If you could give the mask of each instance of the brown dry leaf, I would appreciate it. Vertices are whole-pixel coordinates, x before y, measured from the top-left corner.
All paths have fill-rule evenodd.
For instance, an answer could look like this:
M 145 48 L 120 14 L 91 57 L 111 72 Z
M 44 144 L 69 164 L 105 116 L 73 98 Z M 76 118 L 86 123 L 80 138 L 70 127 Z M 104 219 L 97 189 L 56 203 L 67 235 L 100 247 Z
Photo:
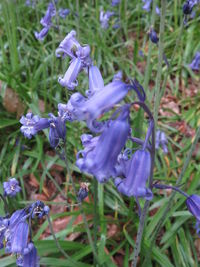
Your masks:
M 117 232 L 119 232 L 118 228 L 116 224 L 110 224 L 112 225 L 108 225 L 107 237 L 109 238 L 114 236 Z
M 32 193 L 30 197 L 30 200 L 37 201 L 37 200 L 44 201 L 48 201 L 47 197 L 43 194 L 38 194 Z
M 71 233 L 66 239 L 66 240 L 71 241 L 73 241 L 79 237 L 82 233 L 78 232 L 74 233 Z
M 5 94 L 3 100 L 3 105 L 6 110 L 11 113 L 17 113 L 17 117 L 19 117 L 24 113 L 25 107 L 21 101 L 18 95 L 15 91 L 10 88 L 6 88 Z
M 34 174 L 32 173 L 31 172 L 30 177 L 28 183 L 32 186 L 36 188 L 39 188 L 39 183 L 36 178 Z

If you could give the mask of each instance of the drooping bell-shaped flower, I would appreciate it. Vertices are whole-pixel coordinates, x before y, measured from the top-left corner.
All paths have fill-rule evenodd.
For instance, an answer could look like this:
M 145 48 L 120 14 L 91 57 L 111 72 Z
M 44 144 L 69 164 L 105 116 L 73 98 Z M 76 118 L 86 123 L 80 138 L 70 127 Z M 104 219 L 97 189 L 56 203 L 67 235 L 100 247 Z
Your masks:
M 159 40 L 158 36 L 157 35 L 157 34 L 154 29 L 151 28 L 149 33 L 149 37 L 152 43 L 153 43 L 157 44 Z
M 89 69 L 89 89 L 87 92 L 86 90 L 86 94 L 89 98 L 90 97 L 96 93 L 98 91 L 104 88 L 104 82 L 100 71 L 98 67 L 96 66 L 90 66 Z
M 120 0 L 112 0 L 111 6 L 112 5 L 113 6 L 117 6 L 120 2 Z
M 199 71 L 200 69 L 200 51 L 197 51 L 195 55 L 195 56 L 192 61 L 189 65 L 189 67 L 193 70 Z
M 50 125 L 49 136 L 50 145 L 54 148 L 58 145 L 60 139 L 63 139 L 61 140 L 65 141 L 66 135 L 66 131 L 65 118 L 60 116 L 56 117 L 51 113 L 49 113 L 50 120 L 49 118 Z
M 46 206 L 43 202 L 39 201 L 34 202 L 31 206 L 30 205 L 29 211 L 31 214 L 32 218 L 38 217 L 36 218 L 42 218 L 44 216 L 49 214 L 49 210 L 50 210 L 48 206 Z
M 69 15 L 70 11 L 71 10 L 67 9 L 60 8 L 58 12 L 59 16 L 64 19 Z
M 200 196 L 195 194 L 194 194 L 190 196 L 189 196 L 186 201 L 186 204 L 188 209 L 192 215 L 196 218 L 199 223 L 200 221 Z
M 133 155 L 129 163 L 127 171 L 126 169 L 126 174 L 125 179 L 117 178 L 115 180 L 115 184 L 119 192 L 129 197 L 133 196 L 134 197 L 139 198 L 137 197 L 142 197 L 148 200 L 152 199 L 153 195 L 151 190 L 150 189 L 146 187 L 146 183 L 150 175 L 151 167 L 151 156 L 149 151 L 141 149 L 142 150 L 137 150 Z
M 40 20 L 40 22 L 44 27 L 51 26 L 51 22 L 52 24 L 51 20 L 54 15 L 55 17 L 56 11 L 53 3 L 50 2 L 48 6 L 47 10 L 44 17 Z
M 26 117 L 24 116 L 21 117 L 20 122 L 23 126 L 21 126 L 20 130 L 24 135 L 26 137 L 30 139 L 31 137 L 35 135 L 40 131 L 49 127 L 50 125 L 49 120 L 45 118 L 41 118 L 37 115 L 33 115 L 32 113 L 27 113 Z
M 24 249 L 26 248 L 28 243 L 29 227 L 28 223 L 24 220 L 21 220 L 16 226 L 12 234 L 11 243 L 10 251 L 11 253 L 22 254 L 24 253 Z
M 76 55 L 77 50 L 81 47 L 80 43 L 77 41 L 76 36 L 76 31 L 72 30 L 71 32 L 67 34 L 67 35 L 56 50 L 56 57 L 61 57 L 61 54 L 64 59 L 67 56 L 69 56 L 72 60 Z
M 107 29 L 109 25 L 108 23 L 109 23 L 110 16 L 111 18 L 114 14 L 115 16 L 115 12 L 109 11 L 104 12 L 101 8 L 100 13 L 100 17 L 99 17 L 102 30 L 103 29 Z
M 105 112 L 109 111 L 114 105 L 120 102 L 126 95 L 129 91 L 130 89 L 134 89 L 134 85 L 126 84 L 121 81 L 115 81 L 110 83 L 100 90 L 96 92 L 93 96 L 88 99 L 83 97 L 80 93 L 77 93 L 71 96 L 70 100 L 69 100 L 71 105 L 73 109 L 69 111 L 72 112 L 78 121 L 84 120 L 86 121 L 88 126 L 91 130 L 95 132 L 95 125 L 97 129 L 99 125 L 99 124 L 94 121 L 99 117 L 99 116 Z
M 97 138 L 95 140 L 91 146 L 86 145 L 86 149 L 82 150 L 82 158 L 80 158 L 80 153 L 78 153 L 76 165 L 81 169 L 79 170 L 93 174 L 99 182 L 104 182 L 108 180 L 112 176 L 114 177 L 116 174 L 115 164 L 116 164 L 118 156 L 120 153 L 126 142 L 128 135 L 130 131 L 129 120 L 129 107 L 127 104 L 122 110 L 119 116 L 116 120 L 109 122 L 107 126 L 104 130 L 102 134 Z M 91 144 L 91 141 L 88 143 Z
M 160 145 L 162 147 L 164 154 L 167 154 L 168 153 L 168 149 L 167 147 L 168 141 L 166 136 L 165 133 L 159 130 L 157 130 L 156 133 L 155 144 L 155 148 L 158 149 L 159 149 Z
M 82 63 L 80 58 L 75 58 L 71 61 L 70 65 L 63 78 L 59 77 L 58 80 L 61 86 L 66 87 L 70 90 L 74 90 L 74 89 L 78 84 L 77 77 L 79 73 L 82 69 Z
M 19 266 L 26 267 L 39 267 L 39 258 L 37 252 L 37 250 L 34 245 L 33 245 L 32 249 L 22 257 L 21 265 L 17 265 Z
M 194 6 L 196 5 L 197 1 L 191 0 L 187 0 L 183 5 L 183 12 L 186 16 L 187 15 L 191 14 Z
M 47 26 L 45 27 L 38 33 L 39 32 L 34 32 L 35 38 L 41 41 L 43 41 L 46 36 L 47 35 L 50 28 L 51 27 Z
M 10 178 L 8 182 L 4 182 L 3 184 L 4 194 L 5 196 L 14 197 L 15 197 L 17 193 L 21 191 L 21 187 L 19 186 L 19 182 L 15 179 L 17 178 Z
M 118 80 L 122 81 L 123 75 L 122 71 L 121 70 L 119 71 L 113 76 L 113 80 L 111 81 L 117 81 Z
M 7 218 L 1 217 L 0 218 L 0 248 L 1 250 L 4 246 L 4 242 L 6 230 L 8 229 L 9 221 Z

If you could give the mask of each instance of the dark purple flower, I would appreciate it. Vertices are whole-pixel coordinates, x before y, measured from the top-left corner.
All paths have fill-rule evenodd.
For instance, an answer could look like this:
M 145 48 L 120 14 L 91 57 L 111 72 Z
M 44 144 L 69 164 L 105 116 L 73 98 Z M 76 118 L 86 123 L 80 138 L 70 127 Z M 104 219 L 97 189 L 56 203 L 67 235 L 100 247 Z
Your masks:
M 193 8 L 197 3 L 197 1 L 192 0 L 188 0 L 184 3 L 183 8 L 183 13 L 186 15 L 188 15 L 192 13 Z
M 33 244 L 34 243 L 29 243 L 32 244 L 32 249 L 30 249 L 28 253 L 27 252 L 24 256 L 18 257 L 17 262 L 18 266 L 25 267 L 37 267 L 41 266 L 39 264 L 39 258 L 37 252 L 37 250 Z
M 98 91 L 104 88 L 104 82 L 100 71 L 98 67 L 96 66 L 90 66 L 89 69 L 89 89 L 87 92 L 86 90 L 86 94 L 89 98 L 90 97 L 96 93 Z
M 88 195 L 89 190 L 88 185 L 88 183 L 81 183 L 81 186 L 77 195 L 79 202 L 82 202 Z
M 74 89 L 78 84 L 77 77 L 79 73 L 82 69 L 83 66 L 80 58 L 75 58 L 73 59 L 72 59 L 71 63 L 63 78 L 59 77 L 58 80 L 61 86 L 66 87 L 70 90 L 74 90 Z
M 59 144 L 59 140 L 62 139 L 64 141 L 65 141 L 66 135 L 66 129 L 65 120 L 64 118 L 59 116 L 60 117 L 55 117 L 53 114 L 49 113 L 50 120 L 49 118 L 50 126 L 49 137 L 50 145 L 54 148 Z
M 78 153 L 77 157 L 77 161 L 76 163 L 80 170 L 86 172 L 93 174 L 99 182 L 103 182 L 107 181 L 110 177 L 114 177 L 116 174 L 115 164 L 117 163 L 117 158 L 125 144 L 130 131 L 129 120 L 129 106 L 125 105 L 117 119 L 113 121 L 111 120 L 107 125 L 103 132 L 99 137 L 91 139 L 91 142 L 88 138 L 87 144 L 84 150 Z M 79 156 L 82 155 L 82 158 Z
M 50 2 L 47 9 L 45 16 L 40 20 L 40 22 L 44 27 L 48 27 L 51 26 L 51 22 L 52 24 L 51 20 L 54 15 L 55 17 L 56 11 L 54 5 L 52 2 Z
M 158 39 L 157 34 L 154 30 L 154 29 L 151 28 L 149 33 L 149 37 L 152 43 L 153 43 L 157 44 L 159 40 L 159 37 Z
M 127 171 L 126 169 L 126 174 L 124 179 L 118 178 L 115 179 L 115 184 L 119 192 L 129 197 L 133 196 L 137 198 L 138 197 L 142 197 L 148 200 L 152 199 L 153 195 L 151 190 L 150 189 L 146 187 L 146 183 L 150 175 L 151 167 L 151 156 L 148 150 L 137 150 L 129 161 Z
M 20 122 L 23 126 L 21 126 L 20 130 L 24 135 L 26 137 L 30 139 L 31 137 L 35 135 L 40 131 L 49 127 L 50 125 L 49 120 L 45 118 L 41 118 L 37 115 L 33 115 L 32 113 L 27 113 L 26 117 L 24 116 L 21 117 Z
M 43 28 L 39 33 L 37 32 L 33 33 L 35 34 L 35 38 L 41 41 L 43 41 L 46 36 L 47 35 L 50 28 L 51 27 L 47 26 Z
M 192 215 L 196 218 L 199 223 L 200 221 L 200 196 L 194 194 L 194 195 L 189 196 L 186 201 L 186 204 L 188 209 Z
M 17 178 L 11 178 L 7 181 L 9 182 L 3 182 L 4 195 L 7 196 L 11 197 L 15 197 L 17 193 L 21 191 L 21 187 L 19 186 L 19 182 L 15 179 Z
M 39 201 L 34 202 L 29 208 L 29 212 L 31 213 L 32 218 L 38 217 L 36 218 L 42 218 L 44 216 L 49 214 L 49 210 L 50 210 L 48 206 L 46 206 L 43 202 Z
M 29 227 L 28 223 L 24 220 L 21 220 L 16 226 L 12 234 L 11 240 L 11 244 L 10 251 L 11 253 L 22 254 L 24 253 L 24 249 L 27 247 L 28 243 Z
M 200 51 L 197 51 L 195 55 L 195 56 L 192 61 L 189 65 L 189 67 L 193 70 L 199 71 L 200 69 Z
M 64 19 L 68 16 L 66 15 L 69 15 L 70 11 L 71 10 L 67 9 L 60 8 L 58 14 L 59 12 L 59 16 Z

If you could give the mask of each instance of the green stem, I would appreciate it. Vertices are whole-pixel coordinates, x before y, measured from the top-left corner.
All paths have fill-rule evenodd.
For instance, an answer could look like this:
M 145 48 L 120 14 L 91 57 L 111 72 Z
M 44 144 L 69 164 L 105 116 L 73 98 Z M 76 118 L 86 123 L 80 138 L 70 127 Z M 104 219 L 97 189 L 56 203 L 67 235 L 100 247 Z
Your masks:
M 0 193 L 0 198 L 1 198 L 4 204 L 4 210 L 6 214 L 6 216 L 9 216 L 9 211 L 7 202 L 5 197 L 1 194 Z
M 158 49 L 159 49 L 158 62 L 158 69 L 156 78 L 156 82 L 154 94 L 154 111 L 155 129 L 156 129 L 158 117 L 159 102 L 160 98 L 159 96 L 160 94 L 160 88 L 162 71 L 163 53 L 163 46 L 164 28 L 165 24 L 166 6 L 166 0 L 162 0 L 161 3 L 161 8 L 162 6 L 161 12 L 160 31 L 160 35 Z
M 93 228 L 94 236 L 94 245 L 95 251 L 97 254 L 97 241 L 98 225 L 98 215 L 97 211 L 98 195 L 97 189 L 98 185 L 97 181 L 94 177 L 93 181 L 94 193 L 94 230 Z M 96 266 L 96 262 L 94 257 L 94 266 Z
M 78 265 L 72 260 L 74 259 L 71 259 L 69 255 L 63 250 L 58 241 L 55 235 L 51 221 L 49 215 L 47 215 L 47 218 L 50 230 L 55 242 L 57 247 L 61 253 L 62 253 L 64 257 L 68 259 L 73 265 L 75 267 Z
M 95 259 L 100 265 L 99 261 L 92 238 L 88 223 L 86 218 L 82 204 L 78 198 L 77 196 L 77 192 L 75 186 L 71 173 L 67 159 L 66 142 L 65 140 L 64 142 L 64 159 L 67 171 L 68 174 L 72 184 L 73 191 L 74 191 L 77 203 L 79 203 L 80 211 L 83 218 L 83 222 L 84 222 L 87 233 L 88 239 Z

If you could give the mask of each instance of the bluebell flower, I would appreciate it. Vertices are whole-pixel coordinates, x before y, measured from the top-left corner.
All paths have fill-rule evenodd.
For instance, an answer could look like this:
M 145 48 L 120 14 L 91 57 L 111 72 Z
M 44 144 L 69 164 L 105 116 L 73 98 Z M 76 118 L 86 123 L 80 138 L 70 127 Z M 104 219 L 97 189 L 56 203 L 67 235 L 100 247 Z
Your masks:
M 149 152 L 149 151 L 142 149 L 141 150 L 137 150 L 133 155 L 129 162 L 125 171 L 125 179 L 117 178 L 114 181 L 118 191 L 123 194 L 129 197 L 133 196 L 137 198 L 140 197 L 144 198 L 148 200 L 151 200 L 153 196 L 152 191 L 148 188 L 146 187 L 146 183 L 150 175 L 151 167 L 151 156 Z
M 188 0 L 184 3 L 183 8 L 183 13 L 186 15 L 188 15 L 192 13 L 193 8 L 197 3 L 197 1 L 192 0 Z
M 18 266 L 25 267 L 37 267 L 41 266 L 39 264 L 39 258 L 37 252 L 37 250 L 34 245 L 33 245 L 32 249 L 27 253 L 23 256 L 21 256 L 17 258 L 17 262 L 16 262 Z
M 120 2 L 120 0 L 112 0 L 111 6 L 112 5 L 113 6 L 117 6 Z
M 67 9 L 60 8 L 58 12 L 60 17 L 64 19 L 69 15 L 70 11 L 71 10 Z
M 11 243 L 10 252 L 13 253 L 19 254 L 23 254 L 24 253 L 24 249 L 27 247 L 28 243 L 29 227 L 28 223 L 24 220 L 23 220 L 19 222 L 14 229 L 13 234 L 12 232 Z
M 98 126 L 100 125 L 95 121 L 99 116 L 113 108 L 115 104 L 119 103 L 126 95 L 129 91 L 131 89 L 135 89 L 134 85 L 126 84 L 119 80 L 117 80 L 110 83 L 102 88 L 102 90 L 97 91 L 93 96 L 88 99 L 84 97 L 79 93 L 77 93 L 73 94 L 68 102 L 70 102 L 70 105 L 68 105 L 70 108 L 69 112 L 73 113 L 75 119 L 80 121 L 84 120 L 86 121 L 88 126 L 93 132 L 99 131 Z
M 78 84 L 77 77 L 79 73 L 82 69 L 83 66 L 80 58 L 75 58 L 73 59 L 72 59 L 71 63 L 63 78 L 59 77 L 58 80 L 61 86 L 66 87 L 70 90 L 74 90 L 74 89 Z
M 67 34 L 67 35 L 64 39 L 59 45 L 59 46 L 56 50 L 56 57 L 61 57 L 61 54 L 64 59 L 67 56 L 69 56 L 72 60 L 75 56 L 76 58 L 76 53 L 81 46 L 79 42 L 77 41 L 76 36 L 76 31 L 72 30 L 71 32 Z
M 50 125 L 49 136 L 50 145 L 54 148 L 59 144 L 59 140 L 62 139 L 64 141 L 65 141 L 66 135 L 66 131 L 65 118 L 60 117 L 55 117 L 53 114 L 49 113 L 50 120 L 49 118 Z
M 198 195 L 192 194 L 194 195 L 189 196 L 186 201 L 186 204 L 188 209 L 192 215 L 196 218 L 199 223 L 200 221 L 200 196 Z
M 49 127 L 50 125 L 49 120 L 45 118 L 41 118 L 37 115 L 33 115 L 32 113 L 27 113 L 26 117 L 24 116 L 21 117 L 20 122 L 23 126 L 21 126 L 20 130 L 24 135 L 26 137 L 30 139 L 31 137 L 35 135 L 40 131 Z
M 51 27 L 47 26 L 43 28 L 39 33 L 37 32 L 34 33 L 36 39 L 41 40 L 39 41 L 43 41 L 46 36 L 47 35 L 50 28 Z
M 6 218 L 2 217 L 0 217 L 0 248 L 1 250 L 4 246 L 4 244 L 5 234 L 8 228 L 9 222 L 10 221 Z
M 153 28 L 151 28 L 149 33 L 149 37 L 151 41 L 151 42 L 157 44 L 159 40 L 158 36 L 157 35 L 157 34 Z
M 86 94 L 89 98 L 90 97 L 100 90 L 102 90 L 104 87 L 104 82 L 100 71 L 98 67 L 96 66 L 90 66 L 89 69 L 89 89 L 90 90 L 86 91 Z
M 49 210 L 50 210 L 48 206 L 46 206 L 43 202 L 39 201 L 34 202 L 29 208 L 29 211 L 32 217 L 33 218 L 37 217 L 38 218 L 42 218 L 44 216 L 49 214 Z
M 21 191 L 21 187 L 19 186 L 19 182 L 15 179 L 17 178 L 10 178 L 7 182 L 3 182 L 4 195 L 7 196 L 11 197 L 15 197 L 17 193 Z
M 152 1 L 153 0 L 141 0 L 144 2 L 143 9 L 144 10 L 148 12 L 149 12 L 151 7 Z M 160 10 L 158 6 L 156 6 L 156 14 L 159 15 L 160 15 Z
M 81 202 L 88 196 L 89 189 L 88 186 L 88 183 L 81 183 L 81 186 L 78 192 L 77 197 L 80 203 Z
M 33 9 L 36 5 L 36 0 L 26 0 L 25 5 L 27 6 L 31 6 Z
M 44 27 L 48 27 L 51 26 L 52 21 L 51 20 L 54 15 L 55 17 L 56 11 L 54 5 L 51 1 L 48 6 L 47 10 L 44 17 L 40 20 L 40 22 Z
M 155 144 L 155 148 L 158 149 L 159 149 L 160 145 L 162 147 L 164 155 L 165 154 L 169 153 L 168 152 L 168 148 L 167 147 L 168 141 L 166 136 L 165 133 L 159 130 L 157 130 L 156 133 Z
M 193 70 L 199 71 L 200 69 L 200 51 L 197 51 L 195 55 L 195 56 L 192 61 L 189 65 L 189 67 Z
M 110 177 L 114 177 L 116 175 L 116 171 L 115 166 L 117 162 L 117 158 L 125 144 L 130 131 L 129 118 L 129 105 L 125 105 L 121 111 L 121 112 L 116 120 L 111 120 L 100 136 L 94 140 L 89 141 L 90 145 L 87 144 L 85 149 L 79 153 L 78 152 L 76 164 L 82 172 L 87 172 L 94 175 L 99 182 L 106 182 Z M 80 157 L 82 154 L 82 158 Z
M 111 18 L 114 14 L 115 16 L 115 12 L 109 11 L 104 12 L 101 8 L 100 13 L 100 17 L 99 17 L 102 30 L 103 29 L 107 29 L 109 25 L 108 23 L 109 23 L 110 16 Z

